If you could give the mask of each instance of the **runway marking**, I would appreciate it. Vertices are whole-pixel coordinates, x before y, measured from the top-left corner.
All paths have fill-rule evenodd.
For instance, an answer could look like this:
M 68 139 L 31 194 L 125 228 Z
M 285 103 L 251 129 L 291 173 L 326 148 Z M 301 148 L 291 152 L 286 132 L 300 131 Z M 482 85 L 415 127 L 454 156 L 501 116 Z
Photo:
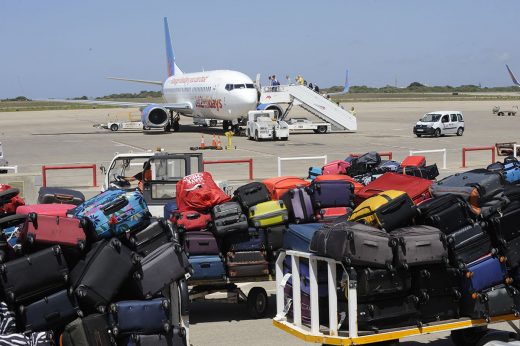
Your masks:
M 146 151 L 149 149 L 132 145 L 117 141 L 113 140 L 110 140 L 114 143 L 119 146 L 124 146 L 132 148 L 138 150 L 142 151 Z

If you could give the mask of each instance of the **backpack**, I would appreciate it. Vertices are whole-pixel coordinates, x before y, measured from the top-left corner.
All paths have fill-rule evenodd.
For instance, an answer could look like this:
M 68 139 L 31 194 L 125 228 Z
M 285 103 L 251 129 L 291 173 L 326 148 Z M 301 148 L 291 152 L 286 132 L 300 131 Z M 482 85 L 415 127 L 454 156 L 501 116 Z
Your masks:
M 217 205 L 231 200 L 230 196 L 226 195 L 217 185 L 214 181 L 210 173 L 206 172 L 201 172 L 186 176 L 179 181 L 176 186 L 176 197 L 178 210 L 182 212 L 187 210 L 198 211 L 205 211 Z

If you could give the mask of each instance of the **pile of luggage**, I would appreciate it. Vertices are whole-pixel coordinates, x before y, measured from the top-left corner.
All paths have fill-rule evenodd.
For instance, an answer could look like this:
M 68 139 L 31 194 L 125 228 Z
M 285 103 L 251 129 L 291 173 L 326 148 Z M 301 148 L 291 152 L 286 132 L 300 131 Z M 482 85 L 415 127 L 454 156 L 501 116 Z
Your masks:
M 86 202 L 80 193 L 67 190 L 58 192 L 52 189 L 42 189 L 39 201 L 56 203 L 17 206 L 14 215 L 11 210 L 0 215 L 0 276 L 1 296 L 0 317 L 5 320 L 7 329 L 2 326 L 0 340 L 19 345 L 44 345 L 52 343 L 66 345 L 159 345 L 184 344 L 185 332 L 179 320 L 181 306 L 171 304 L 172 294 L 179 295 L 177 290 L 172 292 L 172 283 L 177 282 L 181 291 L 187 293 L 186 275 L 191 270 L 173 224 L 167 220 L 150 218 L 146 203 L 139 191 L 108 190 Z M 17 189 L 8 189 L 0 194 L 0 207 L 10 203 L 17 194 Z M 74 204 L 60 203 L 64 201 Z

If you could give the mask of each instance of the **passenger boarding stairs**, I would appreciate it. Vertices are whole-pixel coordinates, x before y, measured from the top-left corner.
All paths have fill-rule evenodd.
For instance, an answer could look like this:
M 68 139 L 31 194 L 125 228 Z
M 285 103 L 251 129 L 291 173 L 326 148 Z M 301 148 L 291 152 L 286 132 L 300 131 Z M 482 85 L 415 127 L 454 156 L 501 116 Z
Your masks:
M 278 86 L 278 91 L 272 91 L 270 87 L 263 91 L 261 97 L 260 102 L 273 104 L 284 103 L 289 103 L 288 111 L 294 105 L 298 105 L 322 120 L 331 124 L 332 129 L 336 131 L 357 131 L 357 121 L 355 116 L 328 99 L 305 86 L 297 85 Z M 284 116 L 289 112 L 285 111 Z

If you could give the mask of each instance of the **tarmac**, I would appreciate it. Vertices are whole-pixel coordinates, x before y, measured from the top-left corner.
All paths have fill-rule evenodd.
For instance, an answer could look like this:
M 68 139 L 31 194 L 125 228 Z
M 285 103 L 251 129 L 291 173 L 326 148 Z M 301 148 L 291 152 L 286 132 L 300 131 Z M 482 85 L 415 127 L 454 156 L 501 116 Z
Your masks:
M 428 163 L 436 162 L 440 169 L 441 177 L 461 170 L 462 147 L 484 147 L 493 146 L 498 142 L 519 142 L 520 116 L 500 117 L 492 115 L 491 110 L 496 104 L 505 107 L 519 104 L 513 101 L 429 101 L 423 102 L 409 101 L 405 102 L 367 102 L 342 105 L 347 109 L 354 105 L 358 121 L 357 133 L 303 134 L 292 134 L 287 142 L 266 141 L 255 142 L 239 136 L 232 139 L 236 150 L 204 151 L 204 158 L 208 160 L 253 159 L 254 180 L 277 176 L 278 157 L 327 156 L 328 161 L 345 158 L 351 153 L 362 153 L 372 150 L 393 153 L 393 159 L 400 160 L 409 154 L 409 150 L 428 150 L 447 149 L 447 169 L 442 169 L 442 153 L 425 154 Z M 151 150 L 159 147 L 168 152 L 182 153 L 199 144 L 203 133 L 206 145 L 211 144 L 213 134 L 220 135 L 223 147 L 227 143 L 222 129 L 193 126 L 190 118 L 182 118 L 181 132 L 175 133 L 156 132 L 144 134 L 138 131 L 121 131 L 115 132 L 94 128 L 94 124 L 106 122 L 108 115 L 112 120 L 119 109 L 81 109 L 83 110 L 16 112 L 0 113 L 0 137 L 9 165 L 17 165 L 20 173 L 40 173 L 42 165 L 94 164 L 107 167 L 116 152 Z M 271 318 L 275 315 L 274 282 L 261 283 L 270 296 L 268 317 L 257 320 L 249 319 L 245 306 L 212 302 L 195 302 L 192 306 L 190 333 L 192 345 L 303 345 L 302 341 L 272 326 Z M 464 113 L 466 131 L 462 137 L 448 136 L 437 138 L 418 138 L 412 134 L 412 126 L 425 113 L 437 110 L 458 110 Z M 92 188 L 92 173 L 87 170 L 51 171 L 47 179 L 49 187 L 64 185 L 80 189 L 90 195 L 96 194 L 100 187 Z M 207 167 L 216 180 L 246 181 L 248 176 L 247 164 L 232 165 L 213 165 Z M 309 166 L 321 166 L 324 160 L 283 161 L 282 174 L 305 177 Z M 437 345 L 452 345 L 446 332 L 403 340 L 411 344 L 431 342 Z M 491 161 L 491 151 L 468 152 L 468 169 L 487 166 Z M 313 119 L 311 115 L 298 108 L 291 111 L 291 116 L 306 116 Z M 242 286 L 246 294 L 250 287 L 258 285 L 249 283 Z M 98 170 L 98 186 L 103 180 L 103 174 Z

